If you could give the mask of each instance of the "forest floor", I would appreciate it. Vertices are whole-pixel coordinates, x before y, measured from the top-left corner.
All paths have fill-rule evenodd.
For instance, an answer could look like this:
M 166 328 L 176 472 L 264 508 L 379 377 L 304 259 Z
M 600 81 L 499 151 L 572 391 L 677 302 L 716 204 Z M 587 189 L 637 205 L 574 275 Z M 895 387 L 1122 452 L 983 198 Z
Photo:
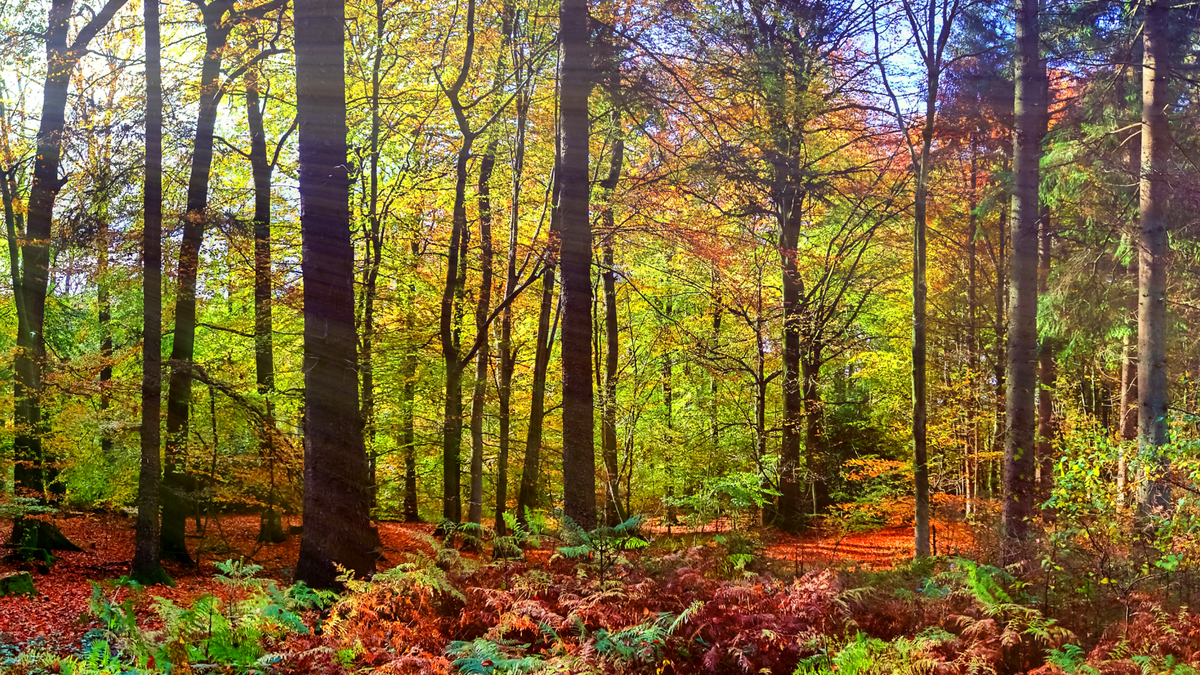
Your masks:
M 85 634 L 99 625 L 89 612 L 93 582 L 115 579 L 127 574 L 134 550 L 135 519 L 119 514 L 69 514 L 56 521 L 66 536 L 84 551 L 62 552 L 51 570 L 38 570 L 30 564 L 0 559 L 0 577 L 23 570 L 33 571 L 38 597 L 0 597 L 0 645 L 31 646 L 59 653 L 78 652 Z M 258 516 L 229 515 L 205 519 L 203 534 L 197 533 L 195 521 L 188 520 L 189 546 L 199 563 L 196 567 L 169 562 L 164 565 L 178 586 L 157 588 L 153 594 L 183 605 L 204 594 L 220 595 L 225 587 L 215 579 L 217 562 L 240 558 L 263 567 L 260 576 L 288 584 L 299 552 L 300 536 L 293 536 L 281 544 L 263 545 L 256 541 L 259 525 Z M 801 535 L 777 534 L 766 548 L 765 556 L 799 568 L 850 563 L 872 568 L 886 567 L 912 558 L 912 528 L 894 526 L 867 533 L 832 533 L 812 532 Z M 408 554 L 431 550 L 433 525 L 384 522 L 379 524 L 384 556 L 379 569 L 386 569 L 403 562 Z M 962 524 L 938 523 L 938 530 L 953 551 L 970 540 L 969 530 Z M 671 536 L 686 540 L 727 532 L 729 523 L 698 529 L 673 526 Z M 152 606 L 138 606 L 138 617 L 151 625 L 156 621 Z M 532 560 L 548 558 L 553 552 L 552 546 L 526 554 Z M 12 523 L 0 523 L 0 541 L 7 541 Z M 660 538 L 666 527 L 651 527 Z

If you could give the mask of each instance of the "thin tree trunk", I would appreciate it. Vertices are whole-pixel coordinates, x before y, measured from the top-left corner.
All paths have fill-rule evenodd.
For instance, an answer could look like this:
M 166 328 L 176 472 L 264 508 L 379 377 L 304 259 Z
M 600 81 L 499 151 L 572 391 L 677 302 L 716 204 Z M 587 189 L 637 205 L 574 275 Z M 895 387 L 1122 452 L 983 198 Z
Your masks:
M 1171 139 L 1167 114 L 1168 42 L 1167 3 L 1163 0 L 1153 0 L 1147 5 L 1143 36 L 1143 55 L 1140 208 L 1139 257 L 1138 356 L 1139 444 L 1144 463 L 1138 513 L 1144 518 L 1168 511 L 1171 506 L 1168 479 L 1169 463 L 1160 450 L 1167 441 L 1168 388 L 1166 365 L 1166 264 L 1169 251 L 1165 213 L 1168 186 L 1167 173 Z
M 231 26 L 223 21 L 228 3 L 212 2 L 203 9 L 206 43 L 201 73 L 199 107 L 178 265 L 174 331 L 172 336 L 171 365 L 167 397 L 167 425 L 162 523 L 163 555 L 188 564 L 192 562 L 185 543 L 185 524 L 189 502 L 195 489 L 195 479 L 188 475 L 187 450 L 196 323 L 196 290 L 200 250 L 207 221 L 208 192 L 213 156 L 214 132 L 220 97 L 218 93 L 222 60 Z
M 461 339 L 460 326 L 465 285 L 466 263 L 465 256 L 469 234 L 466 211 L 466 189 L 471 148 L 477 135 L 472 131 L 459 95 L 470 74 L 474 53 L 476 0 L 468 0 L 465 27 L 466 45 L 458 76 L 446 92 L 456 119 L 462 139 L 455 165 L 455 188 L 447 267 L 439 318 L 439 336 L 442 348 L 446 385 L 443 420 L 443 521 L 455 523 L 461 522 L 461 439 L 463 423 L 462 414 L 462 374 L 464 367 L 460 355 Z
M 613 204 L 614 192 L 620 177 L 624 152 L 624 140 L 618 137 L 613 140 L 613 147 L 608 176 L 600 184 L 605 200 L 602 212 L 602 244 L 603 266 L 601 271 L 605 305 L 605 339 L 602 423 L 602 453 L 607 481 L 605 500 L 606 520 L 612 524 L 623 522 L 626 518 L 620 497 L 621 476 L 618 460 L 617 411 L 617 388 L 619 365 L 619 333 L 614 244 L 616 236 Z M 614 109 L 613 116 L 614 134 L 618 132 L 619 118 Z
M 114 347 L 111 323 L 111 298 L 109 276 L 109 241 L 110 233 L 107 214 L 102 206 L 97 241 L 97 287 L 98 323 L 101 336 L 101 368 L 99 374 L 99 407 L 101 423 L 100 437 L 101 453 L 105 462 L 112 460 L 113 440 L 107 424 L 108 413 L 111 403 Z
M 815 469 L 823 475 L 824 454 L 822 444 L 821 421 L 821 404 L 818 380 L 820 369 L 820 345 L 812 345 L 801 363 L 802 385 L 802 392 L 805 414 L 805 445 L 806 463 L 812 472 Z M 828 490 L 814 488 L 812 510 L 814 516 L 827 505 L 824 500 L 828 498 Z
M 246 98 L 248 125 L 251 133 L 251 160 L 255 194 L 253 229 L 254 240 L 255 358 L 257 391 L 264 398 L 267 426 L 260 431 L 260 455 L 267 466 L 269 483 L 266 509 L 260 519 L 259 542 L 278 543 L 286 539 L 287 534 L 282 525 L 282 519 L 277 508 L 277 471 L 276 432 L 274 418 L 275 375 L 273 357 L 271 214 L 271 186 L 273 170 L 267 149 L 262 106 L 256 77 L 248 77 L 246 83 Z
M 1010 305 L 1008 334 L 1004 487 L 1005 492 L 1002 509 L 1005 543 L 1004 559 L 1010 561 L 1022 561 L 1033 514 L 1036 426 L 1034 407 L 1037 387 L 1037 342 L 1036 329 L 1038 282 L 1039 166 L 1042 120 L 1045 110 L 1039 52 L 1039 20 L 1037 0 L 1018 0 L 1016 14 L 1016 66 L 1015 123 L 1013 153 L 1014 187 L 1012 201 L 1012 253 L 1010 263 Z
M 406 522 L 420 522 L 417 495 L 417 487 L 415 441 L 415 389 L 417 369 L 417 352 L 411 336 L 412 331 L 416 331 L 416 321 L 414 307 L 416 296 L 416 284 L 410 281 L 406 303 L 405 323 L 410 333 L 409 342 L 406 348 L 401 373 L 404 382 L 401 390 L 402 424 L 402 435 L 401 442 L 405 466 L 404 483 L 403 514 Z M 415 265 L 419 252 L 418 242 L 414 239 L 411 244 L 411 254 Z
M 59 177 L 66 121 L 65 112 L 71 75 L 92 39 L 128 0 L 109 0 L 79 32 L 73 42 L 67 41 L 75 0 L 52 0 L 46 36 L 47 70 L 43 86 L 43 102 L 33 167 L 33 180 L 29 199 L 27 228 L 21 250 L 21 303 L 26 322 L 17 339 L 18 352 L 14 365 L 15 374 L 14 405 L 17 430 L 14 442 L 14 480 L 16 488 L 45 502 L 49 493 L 55 492 L 56 469 L 47 463 L 41 437 L 45 430 L 42 408 L 43 379 L 46 351 L 44 329 L 45 310 L 50 268 L 50 248 L 54 202 L 65 181 Z M 10 541 L 26 550 L 79 550 L 49 523 L 18 518 L 14 523 Z
M 469 509 L 469 521 L 480 525 L 482 521 L 483 483 L 483 421 L 490 349 L 488 317 L 491 303 L 493 251 L 491 220 L 490 181 L 494 166 L 497 143 L 494 139 L 488 145 L 481 159 L 478 189 L 481 253 L 480 261 L 481 269 L 480 287 L 475 314 L 476 330 L 476 340 L 479 346 L 476 356 L 476 370 L 472 401 L 470 426 L 472 442 L 471 473 L 471 487 Z
M 593 413 L 594 401 L 591 354 L 592 316 L 591 254 L 592 242 L 589 208 L 589 124 L 588 101 L 592 80 L 592 57 L 589 38 L 588 0 L 561 0 L 559 10 L 562 65 L 560 90 L 562 117 L 562 176 L 561 205 L 563 334 L 562 339 L 563 403 L 563 466 L 564 512 L 586 531 L 596 527 L 595 470 Z
M 362 577 L 373 573 L 378 556 L 379 536 L 371 523 L 369 471 L 359 410 L 353 283 L 354 251 L 350 236 L 345 79 L 343 43 L 344 2 L 337 0 L 295 0 L 295 28 L 301 212 L 305 329 L 305 460 L 304 531 L 295 577 L 315 587 L 336 586 L 337 564 Z
M 363 422 L 365 442 L 368 453 L 372 509 L 378 508 L 378 458 L 376 444 L 374 363 L 375 321 L 375 303 L 378 277 L 382 260 L 383 238 L 382 216 L 379 211 L 379 171 L 381 123 L 380 108 L 383 44 L 386 34 L 385 6 L 383 0 L 376 0 L 376 49 L 372 66 L 371 94 L 370 183 L 367 248 L 363 283 L 364 304 L 360 362 L 362 397 L 361 414 Z
M 130 575 L 143 584 L 153 583 L 163 576 L 160 564 L 160 501 L 161 445 L 160 441 L 162 365 L 161 343 L 162 339 L 161 293 L 162 249 L 162 112 L 161 45 L 158 0 L 147 0 L 145 4 L 146 100 L 145 179 L 143 207 L 143 330 L 139 485 L 135 551 Z
M 1038 434 L 1037 453 L 1039 485 L 1038 484 L 1039 501 L 1048 500 L 1053 484 L 1053 469 L 1054 465 L 1053 444 L 1055 433 L 1055 421 L 1053 412 L 1056 375 L 1054 355 L 1055 347 L 1053 338 L 1048 337 L 1042 340 L 1039 350 L 1038 421 Z M 1049 294 L 1049 275 L 1052 262 L 1052 238 L 1049 230 L 1050 224 L 1049 209 L 1044 207 L 1042 213 L 1038 290 L 1040 294 Z
M 542 277 L 542 288 L 535 345 L 534 369 L 532 374 L 530 414 L 517 508 L 517 517 L 520 523 L 527 523 L 527 512 L 537 507 L 539 499 L 538 484 L 545 412 L 545 395 L 547 372 L 552 349 L 555 283 L 560 243 L 560 211 L 558 207 L 558 195 L 560 184 L 557 160 L 551 189 L 554 203 L 551 212 L 551 220 L 544 257 Z
M 968 366 L 970 381 L 970 390 L 968 406 L 968 445 L 964 468 L 965 478 L 965 512 L 968 517 L 974 514 L 978 495 L 978 467 L 977 460 L 980 448 L 979 423 L 979 400 L 978 373 L 980 364 L 978 339 L 977 308 L 978 303 L 977 272 L 978 267 L 976 241 L 978 237 L 977 199 L 978 181 L 976 139 L 972 133 L 971 142 L 968 229 L 966 245 L 968 264 L 968 323 Z
M 499 431 L 499 449 L 497 463 L 496 506 L 495 530 L 499 536 L 504 536 L 508 530 L 503 516 L 507 510 L 508 492 L 508 473 L 511 427 L 511 400 L 512 382 L 515 369 L 515 355 L 512 343 L 512 325 L 513 317 L 512 304 L 508 303 L 502 312 L 499 346 L 500 370 L 498 387 L 499 409 L 498 415 Z M 512 164 L 512 188 L 505 276 L 505 297 L 511 297 L 517 287 L 517 248 L 519 244 L 520 203 L 524 163 L 526 134 L 530 96 L 529 88 L 523 88 L 516 96 L 516 130 Z M 520 59 L 514 59 L 514 72 L 519 72 Z M 509 22 L 515 37 L 515 17 Z

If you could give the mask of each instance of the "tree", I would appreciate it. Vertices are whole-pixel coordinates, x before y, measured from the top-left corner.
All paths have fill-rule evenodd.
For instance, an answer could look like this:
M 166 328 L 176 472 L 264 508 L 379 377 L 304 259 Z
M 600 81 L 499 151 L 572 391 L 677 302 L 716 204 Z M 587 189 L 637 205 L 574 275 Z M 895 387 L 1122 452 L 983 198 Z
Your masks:
M 145 7 L 146 90 L 146 137 L 145 158 L 146 172 L 143 206 L 143 326 L 142 407 L 140 433 L 141 449 L 136 546 L 131 575 L 143 583 L 149 583 L 161 575 L 159 498 L 161 466 L 161 416 L 162 372 L 161 335 L 162 207 L 162 109 L 161 45 L 158 0 L 146 0 Z
M 334 587 L 339 565 L 362 577 L 373 573 L 380 539 L 370 520 L 369 471 L 359 408 L 353 285 L 354 254 L 350 236 L 345 77 L 343 51 L 344 1 L 295 0 L 297 107 L 299 141 L 301 220 L 304 290 L 305 450 L 304 530 L 295 577 L 315 587 Z
M 254 187 L 253 235 L 254 241 L 254 306 L 255 376 L 258 393 L 264 398 L 262 418 L 266 421 L 260 431 L 260 453 L 269 471 L 269 488 L 266 508 L 261 517 L 259 542 L 280 543 L 287 538 L 277 506 L 277 457 L 280 440 L 275 421 L 275 396 L 274 333 L 272 312 L 273 276 L 271 220 L 272 178 L 282 150 L 295 127 L 295 122 L 280 139 L 273 153 L 268 154 L 264 121 L 265 105 L 259 90 L 262 85 L 256 70 L 247 70 L 245 100 L 251 139 L 251 151 L 246 155 L 251 164 Z
M 105 27 L 127 0 L 108 0 L 76 35 L 74 40 L 69 40 L 70 22 L 74 12 L 75 0 L 52 0 L 46 37 L 47 70 L 43 88 L 43 98 L 24 242 L 21 246 L 20 312 L 25 317 L 17 341 L 15 401 L 17 433 L 14 445 L 15 466 L 14 479 L 17 490 L 45 502 L 55 476 L 44 453 L 41 437 L 45 429 L 42 406 L 43 378 L 46 350 L 44 328 L 50 265 L 50 245 L 55 200 L 66 181 L 59 177 L 66 126 L 65 114 L 72 73 L 99 31 Z M 46 522 L 20 518 L 14 525 L 11 541 L 31 550 L 78 549 Z
M 594 400 L 591 351 L 592 319 L 591 250 L 592 240 L 589 206 L 589 146 L 590 126 L 588 102 L 592 84 L 592 61 L 588 27 L 588 0 L 561 0 L 559 10 L 562 61 L 560 87 L 562 117 L 561 210 L 563 309 L 562 357 L 563 361 L 563 462 L 564 512 L 586 531 L 596 527 L 594 428 L 593 418 Z
M 1139 497 L 1139 511 L 1143 518 L 1170 509 L 1169 465 L 1161 450 L 1167 442 L 1168 389 L 1166 363 L 1167 328 L 1166 309 L 1166 276 L 1169 247 L 1165 209 L 1169 189 L 1167 179 L 1168 160 L 1172 141 L 1166 108 L 1169 73 L 1168 0 L 1151 0 L 1146 7 L 1143 35 L 1141 148 L 1138 262 L 1138 337 L 1137 352 L 1138 434 L 1139 454 L 1145 459 Z
M 1039 6 L 1037 0 L 1018 0 L 1016 7 L 1015 102 L 1015 124 L 1013 142 L 1013 172 L 1008 335 L 1006 389 L 1004 487 L 1002 514 L 1007 559 L 1020 560 L 1033 515 L 1035 488 L 1035 464 L 1037 372 L 1037 314 L 1040 206 L 1039 201 L 1039 176 L 1040 146 L 1046 108 L 1043 65 L 1039 53 Z
M 245 10 L 235 10 L 235 0 L 190 0 L 200 9 L 205 32 L 205 49 L 199 85 L 199 101 L 183 225 L 183 233 L 176 272 L 177 281 L 174 328 L 170 358 L 171 372 L 168 385 L 162 526 L 163 554 L 181 562 L 192 563 L 184 537 L 188 503 L 195 486 L 186 464 L 197 317 L 196 293 L 199 270 L 199 258 L 205 230 L 209 225 L 208 203 L 216 125 L 220 102 L 227 90 L 227 84 L 221 81 L 221 70 L 230 33 L 242 21 L 262 19 L 266 14 L 286 7 L 288 0 L 273 0 Z M 241 72 L 254 64 L 243 64 Z M 266 58 L 262 52 L 256 58 Z
M 912 317 L 912 357 L 913 437 L 915 500 L 914 534 L 916 558 L 930 555 L 930 512 L 928 462 L 927 323 L 927 229 L 931 154 L 936 128 L 940 80 L 947 66 L 946 52 L 955 22 L 965 6 L 957 0 L 940 4 L 932 0 L 924 4 L 905 0 L 902 10 L 924 67 L 924 105 L 919 143 L 913 141 L 898 99 L 890 85 L 884 60 L 880 50 L 880 34 L 878 25 L 874 24 L 875 53 L 882 80 L 893 105 L 893 110 L 904 138 L 916 176 L 915 188 L 912 281 L 913 312 Z

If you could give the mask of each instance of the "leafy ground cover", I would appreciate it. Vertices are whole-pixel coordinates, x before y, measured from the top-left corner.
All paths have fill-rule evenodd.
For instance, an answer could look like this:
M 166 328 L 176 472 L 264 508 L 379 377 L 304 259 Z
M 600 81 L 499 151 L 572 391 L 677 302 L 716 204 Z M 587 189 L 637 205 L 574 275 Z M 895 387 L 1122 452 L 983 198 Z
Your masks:
M 1187 673 L 1200 655 L 1200 618 L 1185 607 L 1167 608 L 1150 588 L 1128 601 L 1128 618 L 1091 632 L 1070 607 L 1050 612 L 1036 580 L 970 560 L 976 535 L 985 542 L 987 532 L 961 524 L 939 523 L 938 528 L 959 538 L 956 553 L 911 565 L 911 549 L 896 526 L 870 532 L 825 531 L 790 537 L 764 530 L 647 534 L 636 521 L 587 533 L 567 525 L 562 531 L 518 532 L 502 541 L 486 537 L 481 547 L 468 527 L 437 541 L 430 525 L 381 523 L 383 571 L 370 581 L 349 579 L 339 595 L 288 584 L 300 538 L 267 547 L 256 543 L 257 519 L 239 516 L 212 517 L 196 539 L 200 568 L 170 567 L 178 586 L 142 588 L 123 580 L 134 541 L 131 519 L 105 514 L 61 517 L 62 530 L 85 550 L 64 554 L 50 570 L 5 561 L 2 574 L 32 570 L 38 596 L 0 598 L 0 672 L 11 673 L 406 673 L 891 673 Z

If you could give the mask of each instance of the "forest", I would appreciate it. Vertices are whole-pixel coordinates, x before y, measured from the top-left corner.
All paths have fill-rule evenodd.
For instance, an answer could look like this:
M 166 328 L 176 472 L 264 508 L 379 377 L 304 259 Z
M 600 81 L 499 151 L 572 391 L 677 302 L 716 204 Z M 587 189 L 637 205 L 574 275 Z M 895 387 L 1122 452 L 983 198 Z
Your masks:
M 1200 3 L 1191 0 L 507 0 L 0 0 L 0 187 L 5 221 L 0 292 L 0 674 L 722 673 L 1143 675 L 1200 673 L 1200 428 L 1200 116 Z

